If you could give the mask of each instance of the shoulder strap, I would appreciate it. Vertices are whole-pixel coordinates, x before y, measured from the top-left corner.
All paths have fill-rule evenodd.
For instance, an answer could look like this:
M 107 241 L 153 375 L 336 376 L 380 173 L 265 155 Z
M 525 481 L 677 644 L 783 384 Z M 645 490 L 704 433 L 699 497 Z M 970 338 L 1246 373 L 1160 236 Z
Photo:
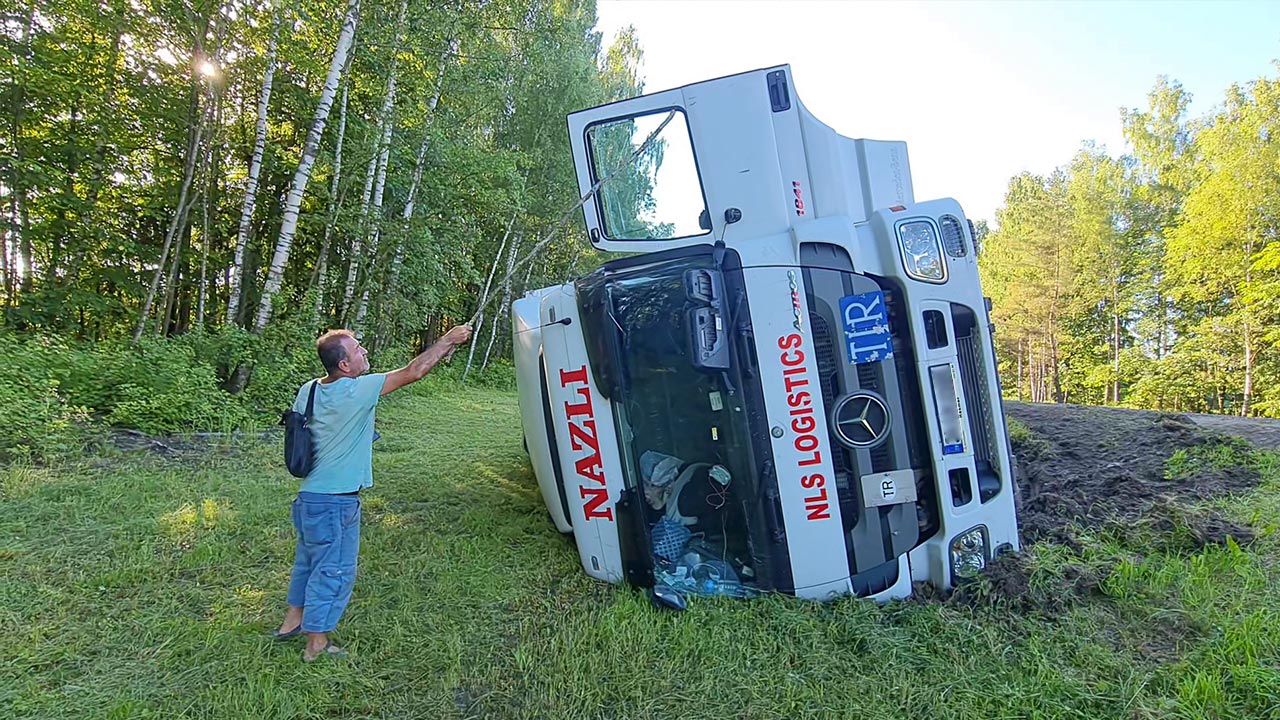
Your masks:
M 314 400 L 317 386 L 319 381 L 313 381 L 311 389 L 309 393 L 308 401 L 305 413 L 305 417 L 309 421 L 313 416 Z

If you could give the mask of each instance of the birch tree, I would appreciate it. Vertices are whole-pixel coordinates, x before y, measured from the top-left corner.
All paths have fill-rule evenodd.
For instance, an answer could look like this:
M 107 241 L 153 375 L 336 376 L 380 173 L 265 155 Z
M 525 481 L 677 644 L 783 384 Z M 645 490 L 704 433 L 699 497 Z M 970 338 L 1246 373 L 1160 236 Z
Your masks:
M 394 39 L 394 46 L 388 82 L 388 89 L 380 117 L 383 121 L 378 150 L 378 168 L 373 197 L 373 218 L 370 244 L 367 257 L 377 259 L 383 216 L 382 210 L 390 155 L 391 144 L 395 126 L 394 110 L 395 104 L 399 49 L 403 42 L 407 10 L 407 0 L 401 0 Z M 372 275 L 373 263 L 370 263 L 353 323 L 358 333 L 362 332 L 367 311 Z
M 233 324 L 239 321 L 243 281 L 245 251 L 252 232 L 252 221 L 256 204 L 256 198 L 266 139 L 269 107 L 277 61 L 277 47 L 281 22 L 281 11 L 277 7 L 272 14 L 272 29 L 267 51 L 266 62 L 257 108 L 257 120 L 254 145 L 245 186 L 230 277 L 227 322 Z
M 330 206 L 316 268 L 312 281 L 315 292 L 312 314 L 312 325 L 318 325 L 325 292 L 328 267 L 328 258 L 333 233 L 342 204 L 342 198 L 339 192 L 342 174 L 342 156 L 347 120 L 349 84 L 344 84 L 343 88 L 332 178 L 330 188 Z
M 304 145 L 302 156 L 283 210 L 281 230 L 269 268 L 266 282 L 253 327 L 254 332 L 261 332 L 270 319 L 274 297 L 280 288 L 297 226 L 301 202 L 318 152 L 320 140 L 332 105 L 341 73 L 352 45 L 360 8 L 360 0 L 348 0 L 347 9 L 312 124 Z

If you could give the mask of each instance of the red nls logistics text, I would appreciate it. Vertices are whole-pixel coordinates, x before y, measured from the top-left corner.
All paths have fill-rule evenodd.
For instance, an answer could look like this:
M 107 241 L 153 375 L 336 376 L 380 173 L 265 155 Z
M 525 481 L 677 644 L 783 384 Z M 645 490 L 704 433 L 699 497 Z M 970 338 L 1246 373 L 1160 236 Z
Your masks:
M 830 503 L 824 475 L 820 472 L 822 462 L 821 441 L 816 432 L 817 423 L 815 419 L 812 393 L 805 389 L 809 384 L 802 335 L 793 333 L 778 338 L 778 346 L 782 351 L 780 357 L 790 419 L 790 427 L 794 434 L 793 444 L 801 459 L 797 461 L 800 486 L 809 493 L 803 498 L 808 521 L 830 519 Z

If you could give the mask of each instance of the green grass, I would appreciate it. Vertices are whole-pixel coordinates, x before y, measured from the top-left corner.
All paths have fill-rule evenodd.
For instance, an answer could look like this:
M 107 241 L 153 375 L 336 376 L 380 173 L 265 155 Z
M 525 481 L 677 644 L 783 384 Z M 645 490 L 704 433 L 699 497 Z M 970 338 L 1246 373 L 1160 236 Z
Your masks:
M 1026 607 L 979 585 L 974 603 L 897 603 L 882 607 L 852 598 L 823 605 L 777 596 L 750 602 L 696 599 L 685 614 L 654 611 L 640 593 L 588 580 L 571 545 L 550 526 L 523 453 L 514 394 L 481 388 L 448 393 L 438 384 L 390 400 L 380 411 L 374 487 L 366 496 L 359 581 L 336 637 L 353 652 L 348 662 L 302 665 L 300 644 L 274 644 L 266 636 L 281 614 L 293 544 L 288 508 L 296 483 L 281 469 L 278 446 L 232 445 L 174 459 L 126 455 L 40 468 L 13 466 L 0 472 L 0 717 L 171 718 L 383 717 L 610 718 L 746 717 L 751 718 L 1280 718 L 1280 462 L 1263 455 L 1264 485 L 1253 494 L 1215 506 L 1265 533 L 1252 547 L 1212 547 L 1195 553 L 1153 552 L 1133 538 L 1087 537 L 1082 551 L 1042 544 L 1028 553 L 1031 590 L 1052 595 L 1081 567 L 1098 577 L 1097 590 L 1050 605 Z

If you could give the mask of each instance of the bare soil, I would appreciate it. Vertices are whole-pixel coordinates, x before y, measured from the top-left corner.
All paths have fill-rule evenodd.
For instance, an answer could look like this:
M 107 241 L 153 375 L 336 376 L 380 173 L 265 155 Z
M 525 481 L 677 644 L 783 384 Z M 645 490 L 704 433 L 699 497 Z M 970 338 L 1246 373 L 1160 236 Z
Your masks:
M 1197 416 L 1085 406 L 1005 403 L 1007 415 L 1027 427 L 1032 435 L 1013 433 L 1013 450 L 1018 462 L 1018 518 L 1023 545 L 1054 541 L 1081 550 L 1081 532 L 1105 531 L 1146 551 L 1194 552 L 1208 545 L 1226 543 L 1228 536 L 1241 545 L 1254 541 L 1255 532 L 1204 506 L 1202 501 L 1247 490 L 1259 483 L 1260 473 L 1250 464 L 1251 448 L 1242 438 L 1266 449 L 1280 448 L 1280 421 L 1212 416 Z M 1098 590 L 1107 571 L 1081 564 L 1068 564 L 1033 581 L 1027 554 L 1001 556 L 987 566 L 981 583 L 960 585 L 948 601 L 971 606 L 997 602 L 1021 611 L 1055 615 Z M 1179 472 L 1170 472 L 1169 459 L 1180 451 L 1187 451 Z M 1160 656 L 1160 648 L 1152 646 L 1153 656 Z
M 1259 482 L 1259 471 L 1246 465 L 1200 465 L 1192 472 L 1169 478 L 1166 471 L 1168 459 L 1180 450 L 1208 450 L 1237 442 L 1204 427 L 1185 415 L 1085 406 L 1006 403 L 1006 413 L 1033 431 L 1034 437 L 1015 440 L 1013 449 L 1019 464 L 1019 523 L 1024 544 L 1048 540 L 1077 546 L 1077 530 L 1152 524 L 1159 530 L 1169 530 L 1186 523 L 1190 529 L 1183 540 L 1198 545 L 1224 541 L 1228 534 L 1243 542 L 1252 539 L 1252 533 L 1222 517 L 1189 509 L 1197 502 L 1247 490 Z

